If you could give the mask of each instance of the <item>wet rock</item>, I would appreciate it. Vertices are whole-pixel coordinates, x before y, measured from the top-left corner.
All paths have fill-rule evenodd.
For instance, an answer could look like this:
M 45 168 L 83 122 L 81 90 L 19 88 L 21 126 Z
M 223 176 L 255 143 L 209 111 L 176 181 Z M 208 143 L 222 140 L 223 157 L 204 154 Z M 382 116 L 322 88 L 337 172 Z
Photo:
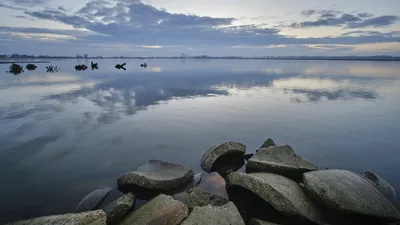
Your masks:
M 66 224 L 92 225 L 106 225 L 106 214 L 102 210 L 93 211 L 80 213 L 71 214 L 57 215 L 47 216 L 30 219 L 11 223 L 6 225 L 43 225 L 47 224 L 51 225 Z
M 176 189 L 185 185 L 193 179 L 194 177 L 193 171 L 187 167 L 166 162 L 155 160 L 150 160 L 146 165 L 142 166 L 136 171 L 129 172 L 122 175 L 117 179 L 118 187 L 121 191 L 125 193 L 130 192 L 136 193 L 137 188 L 143 188 L 154 191 L 161 192 L 167 192 Z
M 275 142 L 270 138 L 266 140 L 260 148 L 260 149 L 263 148 L 267 148 L 276 146 Z
M 90 211 L 98 208 L 104 199 L 112 189 L 108 188 L 104 189 L 99 189 L 92 192 L 82 199 L 80 203 L 78 205 L 76 209 L 76 212 L 81 212 Z
M 182 222 L 181 225 L 209 225 L 213 224 L 218 225 L 243 225 L 245 224 L 238 211 L 236 207 L 232 202 L 228 202 L 226 205 L 220 206 L 211 206 L 211 205 L 200 207 L 195 207 L 187 219 Z
M 272 147 L 259 149 L 257 153 L 249 160 L 246 167 L 248 172 L 261 172 L 276 173 L 290 178 L 296 180 L 301 180 L 303 173 L 316 170 L 317 168 L 316 166 L 304 160 L 294 152 L 294 150 L 290 146 L 286 145 L 284 146 Z
M 248 223 L 248 225 L 281 225 L 279 224 L 267 221 L 259 220 L 260 219 L 251 218 Z
M 186 203 L 190 210 L 191 209 L 192 209 L 196 206 L 204 206 L 208 205 L 219 206 L 224 205 L 228 203 L 227 199 L 215 194 L 209 192 L 203 189 L 199 188 L 193 188 L 189 195 L 188 199 Z
M 135 197 L 133 193 L 128 193 L 106 206 L 106 207 L 102 208 L 105 213 L 106 213 L 107 219 L 107 225 L 111 225 L 116 224 L 122 219 L 122 217 L 126 215 L 128 211 L 132 209 L 134 207 L 135 201 Z
M 313 203 L 309 200 L 300 186 L 295 182 L 285 177 L 276 174 L 266 173 L 258 173 L 246 174 L 235 172 L 228 175 L 226 180 L 227 182 L 228 193 L 232 193 L 229 189 L 233 189 L 239 187 L 243 188 L 255 194 L 267 203 L 278 212 L 289 217 L 295 218 L 300 221 L 309 221 L 313 223 L 319 224 L 321 223 L 320 212 Z M 233 199 L 243 198 L 243 196 L 232 196 Z M 240 194 L 239 192 L 235 192 L 235 194 Z
M 159 195 L 128 215 L 118 224 L 123 225 L 130 225 L 134 224 L 147 225 L 177 225 L 188 216 L 188 208 L 182 203 L 174 199 L 170 196 L 161 194 Z
M 106 196 L 97 208 L 100 209 L 101 209 L 105 207 L 111 203 L 125 195 L 125 194 L 120 191 L 117 188 L 113 188 Z
M 201 167 L 204 171 L 209 172 L 217 171 L 218 167 L 216 162 L 223 157 L 233 157 L 237 156 L 240 159 L 238 163 L 229 163 L 234 160 L 228 158 L 227 160 L 222 160 L 225 161 L 217 164 L 225 167 L 221 170 L 236 170 L 240 168 L 244 163 L 243 156 L 246 151 L 246 146 L 240 143 L 236 142 L 227 142 L 222 144 L 214 146 L 210 148 L 206 149 L 202 156 L 201 163 Z M 243 161 L 243 164 L 240 162 Z
M 365 171 L 363 174 L 363 178 L 364 177 L 373 184 L 375 188 L 379 190 L 385 197 L 392 201 L 396 199 L 396 192 L 394 188 L 387 182 L 383 179 L 374 173 L 369 171 Z
M 324 170 L 320 171 L 309 172 L 304 174 L 304 186 L 306 191 L 326 208 L 328 209 L 346 214 L 354 214 L 380 218 L 390 220 L 400 220 L 400 213 L 395 208 L 370 182 L 358 175 L 349 171 L 343 170 Z

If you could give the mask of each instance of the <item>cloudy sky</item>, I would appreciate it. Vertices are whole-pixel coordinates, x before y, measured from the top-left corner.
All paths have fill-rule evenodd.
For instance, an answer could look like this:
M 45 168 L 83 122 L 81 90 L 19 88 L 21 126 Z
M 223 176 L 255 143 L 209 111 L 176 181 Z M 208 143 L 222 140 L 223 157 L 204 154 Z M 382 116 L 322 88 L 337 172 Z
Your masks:
M 400 56 L 400 0 L 252 0 L 0 0 L 0 54 L 10 54 L 14 53 L 33 54 L 64 55 L 73 56 L 77 54 L 112 56 L 118 55 L 131 56 L 178 56 L 182 53 L 190 55 L 202 55 L 225 56 L 230 55 L 253 56 L 323 55 L 393 55 Z

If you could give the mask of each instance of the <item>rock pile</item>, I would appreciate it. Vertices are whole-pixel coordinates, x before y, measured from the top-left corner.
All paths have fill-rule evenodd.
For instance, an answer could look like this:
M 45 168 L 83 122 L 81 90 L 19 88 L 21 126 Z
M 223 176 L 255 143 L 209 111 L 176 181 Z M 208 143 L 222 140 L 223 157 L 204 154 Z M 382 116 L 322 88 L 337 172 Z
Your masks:
M 205 172 L 195 175 L 189 167 L 156 160 L 152 160 L 135 171 L 128 172 L 117 178 L 118 191 L 110 189 L 99 189 L 84 197 L 78 205 L 75 213 L 42 217 L 11 223 L 16 225 L 37 224 L 132 225 L 226 225 L 323 224 L 339 225 L 346 224 L 395 224 L 400 221 L 400 214 L 391 202 L 397 197 L 394 189 L 382 178 L 371 172 L 359 174 L 344 170 L 318 170 L 316 166 L 297 155 L 289 145 L 277 146 L 272 139 L 268 139 L 255 153 L 246 154 L 246 146 L 237 142 L 227 142 L 212 147 L 204 151 L 201 161 L 201 167 Z M 247 157 L 246 173 L 242 168 Z M 215 181 L 214 186 L 205 183 L 211 180 Z

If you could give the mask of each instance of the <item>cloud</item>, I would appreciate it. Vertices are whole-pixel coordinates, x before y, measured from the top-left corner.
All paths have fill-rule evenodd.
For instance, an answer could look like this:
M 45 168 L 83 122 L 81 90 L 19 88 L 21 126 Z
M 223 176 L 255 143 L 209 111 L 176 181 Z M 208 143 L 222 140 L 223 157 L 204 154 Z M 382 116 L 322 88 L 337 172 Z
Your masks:
M 359 22 L 349 23 L 347 26 L 347 28 L 356 28 L 375 27 L 379 27 L 391 25 L 398 21 L 400 18 L 400 17 L 391 15 L 393 16 L 381 16 L 364 20 Z
M 16 5 L 29 6 L 33 7 L 31 6 L 37 6 L 44 5 L 50 2 L 50 0 L 4 0 L 9 2 L 11 2 L 9 3 Z
M 0 3 L 0 8 L 5 8 L 15 10 L 23 10 L 21 11 L 26 10 L 25 8 L 14 6 L 2 3 Z

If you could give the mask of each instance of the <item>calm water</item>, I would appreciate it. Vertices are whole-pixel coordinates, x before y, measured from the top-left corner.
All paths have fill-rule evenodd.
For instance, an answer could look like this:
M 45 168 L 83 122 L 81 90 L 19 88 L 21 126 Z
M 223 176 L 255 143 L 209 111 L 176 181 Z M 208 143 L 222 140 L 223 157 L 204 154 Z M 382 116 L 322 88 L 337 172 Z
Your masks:
M 61 67 L 61 72 L 52 74 L 44 73 L 46 64 L 39 64 L 37 71 L 24 73 L 17 76 L 0 72 L 0 218 L 1 222 L 41 215 L 61 213 L 73 211 L 82 197 L 89 192 L 99 187 L 116 186 L 116 177 L 125 172 L 135 169 L 150 159 L 158 159 L 189 166 L 200 172 L 200 159 L 204 149 L 218 143 L 233 140 L 246 144 L 250 152 L 258 148 L 266 138 L 271 137 L 279 144 L 290 144 L 299 155 L 323 168 L 342 168 L 355 171 L 372 170 L 388 180 L 396 189 L 400 191 L 400 180 L 398 176 L 400 169 L 400 64 L 394 62 L 277 61 L 212 60 L 208 61 L 185 60 L 148 60 L 148 69 L 140 68 L 141 61 L 127 61 L 127 71 L 116 71 L 114 65 L 123 61 L 99 60 L 99 71 L 74 72 L 73 67 L 77 60 L 51 62 Z M 0 65 L 0 71 L 6 71 L 8 65 Z

